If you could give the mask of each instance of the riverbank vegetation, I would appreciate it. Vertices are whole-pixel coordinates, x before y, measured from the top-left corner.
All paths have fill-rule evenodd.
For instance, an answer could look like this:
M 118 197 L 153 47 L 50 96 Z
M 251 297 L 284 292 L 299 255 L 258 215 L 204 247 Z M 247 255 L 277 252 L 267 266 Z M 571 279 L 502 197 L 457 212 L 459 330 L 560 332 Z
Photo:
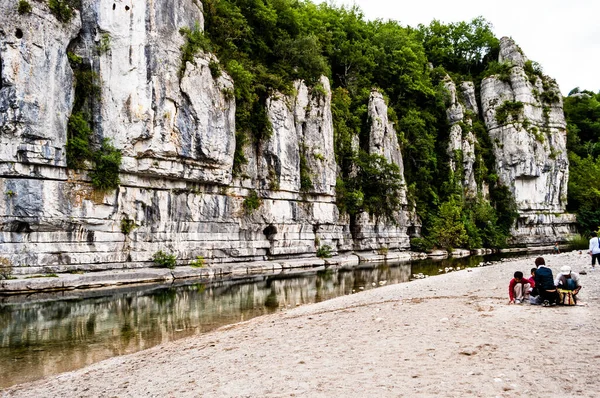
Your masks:
M 568 210 L 575 212 L 583 234 L 587 236 L 591 231 L 595 231 L 600 228 L 600 93 L 595 94 L 590 91 L 574 88 L 564 100 L 564 109 L 567 122 L 567 142 L 569 154 Z

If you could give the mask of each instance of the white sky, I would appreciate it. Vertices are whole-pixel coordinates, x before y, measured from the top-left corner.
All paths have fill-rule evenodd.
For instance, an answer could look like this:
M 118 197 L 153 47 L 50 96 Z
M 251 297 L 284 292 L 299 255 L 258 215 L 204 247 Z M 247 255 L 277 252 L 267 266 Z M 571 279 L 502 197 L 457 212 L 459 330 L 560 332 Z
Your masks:
M 421 23 L 427 26 L 434 18 L 446 23 L 464 21 L 469 21 L 478 16 L 482 16 L 493 25 L 495 35 L 499 38 L 506 36 L 512 37 L 528 58 L 541 64 L 544 73 L 557 80 L 563 95 L 567 95 L 571 89 L 578 87 L 596 92 L 600 92 L 600 0 L 506 0 L 500 1 L 478 0 L 395 0 L 334 0 L 329 2 L 338 6 L 355 4 L 362 10 L 366 19 L 390 19 L 399 21 L 401 25 L 415 27 Z

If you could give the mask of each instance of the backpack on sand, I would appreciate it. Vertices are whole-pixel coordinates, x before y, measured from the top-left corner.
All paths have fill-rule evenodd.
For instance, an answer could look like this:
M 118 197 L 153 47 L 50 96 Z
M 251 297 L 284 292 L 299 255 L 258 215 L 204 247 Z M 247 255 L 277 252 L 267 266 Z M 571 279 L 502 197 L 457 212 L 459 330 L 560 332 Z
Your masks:
M 562 305 L 568 306 L 572 306 L 576 305 L 575 299 L 572 290 L 557 289 L 559 296 L 559 304 Z

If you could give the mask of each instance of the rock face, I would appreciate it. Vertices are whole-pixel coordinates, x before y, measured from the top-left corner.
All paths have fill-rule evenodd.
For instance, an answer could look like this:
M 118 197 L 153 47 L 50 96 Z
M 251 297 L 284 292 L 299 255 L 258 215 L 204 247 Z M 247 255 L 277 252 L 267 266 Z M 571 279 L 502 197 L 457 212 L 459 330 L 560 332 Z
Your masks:
M 158 251 L 176 255 L 178 264 L 188 264 L 199 256 L 222 269 L 241 268 L 234 263 L 279 258 L 293 263 L 328 247 L 332 253 L 355 250 L 408 249 L 410 235 L 418 233 L 419 224 L 402 189 L 399 199 L 403 207 L 391 220 L 373 218 L 365 213 L 352 218 L 338 212 L 335 193 L 337 171 L 334 150 L 330 83 L 324 77 L 312 87 L 298 80 L 293 94 L 277 93 L 267 100 L 266 109 L 273 133 L 259 142 L 249 142 L 241 148 L 248 161 L 237 176 L 233 172 L 236 143 L 234 86 L 214 55 L 202 52 L 182 64 L 182 49 L 187 39 L 180 29 L 201 30 L 203 25 L 202 3 L 192 0 L 155 2 L 142 0 L 135 3 L 82 1 L 81 12 L 75 10 L 69 21 L 58 20 L 45 2 L 30 2 L 32 13 L 18 14 L 16 1 L 0 0 L 0 256 L 13 262 L 16 274 L 146 267 Z M 570 224 L 563 213 L 568 173 L 565 146 L 565 126 L 560 99 L 546 103 L 557 88 L 543 78 L 528 80 L 517 54 L 503 41 L 502 58 L 514 60 L 509 83 L 492 77 L 483 82 L 482 101 L 484 117 L 494 139 L 500 179 L 513 188 L 522 215 L 516 237 L 526 242 L 527 228 L 535 229 L 533 236 L 545 234 L 550 227 Z M 90 183 L 94 164 L 87 160 L 80 171 L 67 167 L 66 149 L 69 138 L 69 119 L 81 102 L 77 91 L 87 82 L 77 77 L 78 68 L 85 67 L 98 90 L 84 102 L 90 115 L 91 143 L 96 149 L 106 139 L 122 153 L 119 188 L 108 192 L 96 191 Z M 449 152 L 461 151 L 465 186 L 472 195 L 478 190 L 472 175 L 474 136 L 461 126 L 469 126 L 469 112 L 478 113 L 473 84 L 462 83 L 459 95 L 454 84 L 447 83 L 451 95 L 448 117 L 453 124 Z M 374 90 L 367 105 L 371 126 L 367 149 L 404 169 L 401 150 L 382 95 Z M 499 108 L 506 101 L 522 101 L 523 111 L 498 123 Z
M 559 88 L 553 79 L 526 68 L 527 58 L 510 38 L 502 38 L 499 62 L 508 63 L 509 74 L 505 76 L 493 75 L 483 80 L 481 87 L 481 98 L 483 117 L 493 145 L 499 182 L 509 187 L 515 198 L 520 216 L 513 234 L 513 243 L 525 244 L 550 242 L 573 232 L 574 222 L 573 216 L 565 213 L 568 177 L 568 161 L 566 147 L 566 125 Z
M 472 82 L 463 82 L 461 85 L 461 91 L 460 96 L 457 92 L 456 85 L 447 75 L 444 84 L 448 94 L 447 101 L 447 119 L 450 126 L 449 136 L 448 153 L 450 161 L 450 167 L 453 173 L 462 172 L 461 178 L 465 193 L 468 196 L 473 197 L 477 196 L 478 190 L 477 184 L 475 179 L 474 166 L 476 158 L 475 151 L 475 146 L 477 142 L 477 138 L 472 131 L 472 117 L 478 114 L 478 109 L 475 94 L 474 86 Z
M 81 27 L 78 17 L 73 19 L 71 23 L 63 24 L 50 14 L 45 6 L 33 4 L 34 11 L 24 16 L 18 15 L 15 1 L 1 0 L 0 5 L 0 61 L 1 66 L 0 87 L 0 159 L 2 163 L 3 173 L 28 175 L 35 172 L 34 165 L 38 166 L 37 173 L 46 166 L 66 166 L 65 150 L 67 121 L 70 114 L 73 101 L 73 74 L 68 62 L 66 49 L 72 39 L 76 37 Z M 66 174 L 57 170 L 52 170 L 52 176 L 57 177 L 56 172 L 64 178 Z
M 370 95 L 368 107 L 368 117 L 371 122 L 371 127 L 369 139 L 369 153 L 383 156 L 388 162 L 396 164 L 400 169 L 403 187 L 400 192 L 399 197 L 403 209 L 395 214 L 393 220 L 381 219 L 371 216 L 364 212 L 358 215 L 354 229 L 354 235 L 360 238 L 356 242 L 359 249 L 377 249 L 383 247 L 393 249 L 401 249 L 410 247 L 409 236 L 418 232 L 419 224 L 414 213 L 408 210 L 408 205 L 406 195 L 406 187 L 403 175 L 403 160 L 396 132 L 388 117 L 388 108 L 382 94 L 373 90 Z
M 71 46 L 72 51 L 84 58 L 91 58 L 97 67 L 96 71 L 101 82 L 101 100 L 96 111 L 97 116 L 98 134 L 103 138 L 109 138 L 123 153 L 123 171 L 131 173 L 224 184 L 230 183 L 235 145 L 235 103 L 228 93 L 233 91 L 233 82 L 226 74 L 213 78 L 208 64 L 217 60 L 209 54 L 200 55 L 184 66 L 178 53 L 186 38 L 178 32 L 182 28 L 201 29 L 203 18 L 200 2 L 180 2 L 169 0 L 159 3 L 142 1 L 133 7 L 120 3 L 83 1 L 83 28 L 79 38 Z M 177 78 L 183 68 L 182 78 Z
M 152 264 L 152 256 L 159 251 L 176 255 L 178 264 L 186 264 L 200 256 L 223 270 L 236 268 L 235 262 L 314 256 L 318 249 L 328 245 L 332 253 L 365 248 L 408 248 L 407 226 L 402 223 L 413 213 L 403 212 L 398 217 L 399 225 L 384 225 L 365 218 L 362 235 L 352 235 L 348 217 L 340 214 L 335 203 L 336 166 L 334 153 L 330 84 L 325 77 L 312 87 L 296 81 L 294 95 L 276 94 L 267 100 L 267 114 L 274 130 L 269 138 L 257 144 L 251 143 L 242 149 L 248 161 L 238 176 L 233 176 L 235 141 L 235 104 L 232 79 L 219 68 L 219 61 L 213 54 L 201 53 L 182 65 L 180 48 L 187 42 L 180 29 L 203 29 L 202 4 L 194 0 L 134 3 L 82 1 L 81 12 L 75 11 L 68 23 L 57 19 L 44 2 L 31 2 L 33 12 L 19 15 L 15 1 L 0 0 L 0 193 L 0 255 L 12 261 L 16 274 L 145 267 Z M 66 150 L 69 116 L 76 110 L 78 82 L 72 64 L 76 59 L 89 69 L 100 92 L 87 103 L 91 111 L 92 143 L 97 146 L 106 138 L 122 153 L 119 188 L 106 193 L 93 190 L 88 171 L 67 169 Z M 385 120 L 386 127 L 373 132 L 375 149 L 402 168 L 402 160 L 395 133 Z

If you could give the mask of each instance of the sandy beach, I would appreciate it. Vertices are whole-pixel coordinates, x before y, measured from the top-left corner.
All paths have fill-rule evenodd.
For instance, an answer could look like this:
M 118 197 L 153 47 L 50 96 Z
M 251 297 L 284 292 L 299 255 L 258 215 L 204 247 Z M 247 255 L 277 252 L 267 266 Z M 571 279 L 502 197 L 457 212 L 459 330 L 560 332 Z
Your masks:
M 577 252 L 543 256 L 556 275 L 561 266 L 570 265 L 575 272 L 584 271 L 579 304 L 575 307 L 544 307 L 525 304 L 508 306 L 508 283 L 516 269 L 528 275 L 537 255 L 478 268 L 467 269 L 396 285 L 391 285 L 315 304 L 303 306 L 221 328 L 210 333 L 169 343 L 130 355 L 112 358 L 73 372 L 65 373 L 32 383 L 14 386 L 1 392 L 4 397 L 392 397 L 600 397 L 600 354 L 597 349 L 600 339 L 600 270 L 591 271 L 589 255 Z

